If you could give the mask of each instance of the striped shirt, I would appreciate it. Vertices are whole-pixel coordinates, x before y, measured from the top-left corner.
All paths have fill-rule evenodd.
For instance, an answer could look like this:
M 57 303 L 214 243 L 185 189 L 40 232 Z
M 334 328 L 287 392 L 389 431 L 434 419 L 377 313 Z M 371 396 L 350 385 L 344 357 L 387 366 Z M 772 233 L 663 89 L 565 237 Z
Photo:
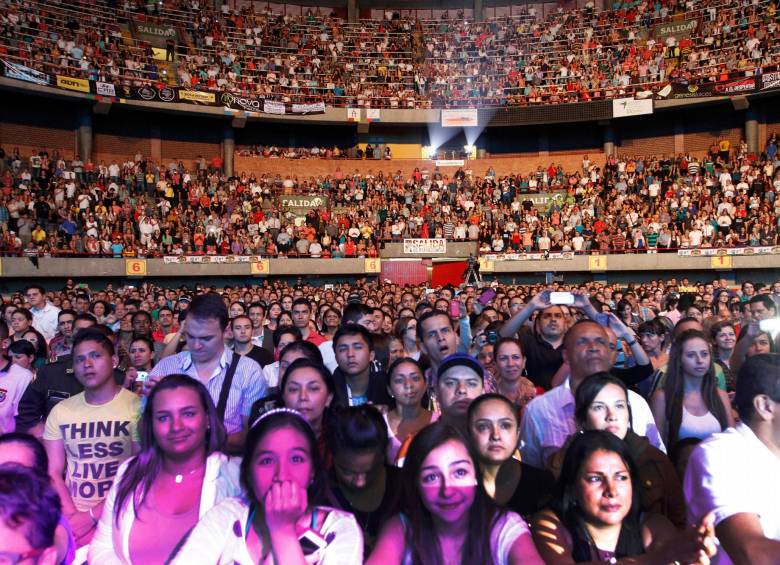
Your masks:
M 249 418 L 252 405 L 256 400 L 265 396 L 267 387 L 266 380 L 261 368 L 255 361 L 247 357 L 240 357 L 228 395 L 224 421 L 227 434 L 233 434 L 241 431 L 243 427 L 243 417 Z M 165 376 L 178 373 L 188 375 L 202 382 L 188 350 L 178 354 L 164 358 L 156 365 L 150 373 L 150 377 Z M 233 352 L 226 347 L 222 353 L 218 367 L 205 384 L 215 405 L 218 404 L 221 391 L 227 370 L 232 360 Z

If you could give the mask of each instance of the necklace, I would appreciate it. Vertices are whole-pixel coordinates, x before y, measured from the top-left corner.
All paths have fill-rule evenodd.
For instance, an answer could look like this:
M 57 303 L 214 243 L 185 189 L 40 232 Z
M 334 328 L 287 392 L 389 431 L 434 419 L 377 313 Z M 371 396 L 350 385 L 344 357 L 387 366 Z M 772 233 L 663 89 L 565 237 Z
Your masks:
M 197 467 L 185 473 L 180 473 L 174 474 L 168 471 L 163 469 L 164 472 L 170 476 L 174 476 L 174 482 L 178 485 L 182 484 L 185 478 L 189 478 L 194 474 L 202 469 L 202 467 Z

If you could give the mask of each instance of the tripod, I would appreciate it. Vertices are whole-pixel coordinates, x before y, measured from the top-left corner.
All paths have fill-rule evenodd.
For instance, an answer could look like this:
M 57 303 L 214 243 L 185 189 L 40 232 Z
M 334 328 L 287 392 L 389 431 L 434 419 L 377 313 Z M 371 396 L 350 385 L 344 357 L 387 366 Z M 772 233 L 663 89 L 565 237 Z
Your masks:
M 465 285 L 469 285 L 473 284 L 476 288 L 481 288 L 483 283 L 482 278 L 477 268 L 473 265 L 470 262 L 465 274 Z

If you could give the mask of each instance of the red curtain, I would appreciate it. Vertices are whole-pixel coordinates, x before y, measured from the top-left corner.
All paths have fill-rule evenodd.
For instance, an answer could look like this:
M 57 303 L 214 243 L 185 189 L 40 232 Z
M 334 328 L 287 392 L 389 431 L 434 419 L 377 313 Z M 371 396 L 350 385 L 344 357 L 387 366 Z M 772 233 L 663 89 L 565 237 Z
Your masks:
M 453 262 L 437 262 L 433 263 L 431 285 L 433 288 L 450 284 L 457 286 L 463 283 L 465 279 L 463 275 L 466 270 L 468 265 L 466 261 L 455 261 Z
M 393 283 L 401 285 L 409 284 L 412 285 L 418 285 L 427 283 L 427 267 L 424 261 L 387 261 L 383 260 L 381 263 L 381 280 L 389 279 Z

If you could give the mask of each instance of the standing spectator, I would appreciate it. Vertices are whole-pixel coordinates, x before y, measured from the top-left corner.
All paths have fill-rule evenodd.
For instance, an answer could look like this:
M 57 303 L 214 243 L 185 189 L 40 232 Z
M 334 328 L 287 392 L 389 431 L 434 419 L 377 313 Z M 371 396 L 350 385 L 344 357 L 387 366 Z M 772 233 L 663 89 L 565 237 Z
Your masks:
M 31 310 L 33 317 L 33 327 L 39 331 L 45 338 L 48 343 L 56 335 L 58 327 L 58 316 L 60 309 L 53 305 L 46 297 L 45 289 L 39 285 L 30 285 L 25 291 L 25 295 L 31 306 Z
M 4 321 L 0 321 L 0 434 L 14 432 L 16 427 L 15 421 L 18 411 L 19 404 L 24 393 L 33 378 L 31 371 L 11 361 L 6 354 L 10 343 L 8 326 Z

